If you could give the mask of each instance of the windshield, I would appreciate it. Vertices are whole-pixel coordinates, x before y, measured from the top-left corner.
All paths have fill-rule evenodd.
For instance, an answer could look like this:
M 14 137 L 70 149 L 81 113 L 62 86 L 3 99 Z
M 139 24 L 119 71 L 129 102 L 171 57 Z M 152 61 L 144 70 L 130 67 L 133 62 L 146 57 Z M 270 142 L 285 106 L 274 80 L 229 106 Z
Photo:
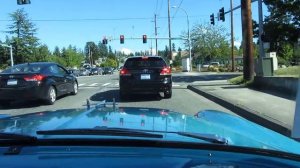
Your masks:
M 189 0 L 113 0 L 107 1 L 85 0 L 50 0 L 46 1 L 30 0 L 1 0 L 0 21 L 0 133 L 18 133 L 31 135 L 40 138 L 59 136 L 35 134 L 39 131 L 70 129 L 96 129 L 101 127 L 136 129 L 164 136 L 159 140 L 173 140 L 177 142 L 214 143 L 213 138 L 219 138 L 227 145 L 269 149 L 300 154 L 295 149 L 299 146 L 300 130 L 298 126 L 300 122 L 300 108 L 297 104 L 300 70 L 300 31 L 299 0 L 283 1 L 259 0 L 227 1 L 213 0 L 209 1 Z M 114 138 L 148 139 L 146 137 L 129 137 L 127 133 Z M 203 133 L 211 138 L 203 139 Z M 79 134 L 68 137 L 79 138 Z M 104 138 L 93 134 L 93 138 Z M 150 136 L 143 132 L 142 136 Z M 85 139 L 89 135 L 81 135 Z

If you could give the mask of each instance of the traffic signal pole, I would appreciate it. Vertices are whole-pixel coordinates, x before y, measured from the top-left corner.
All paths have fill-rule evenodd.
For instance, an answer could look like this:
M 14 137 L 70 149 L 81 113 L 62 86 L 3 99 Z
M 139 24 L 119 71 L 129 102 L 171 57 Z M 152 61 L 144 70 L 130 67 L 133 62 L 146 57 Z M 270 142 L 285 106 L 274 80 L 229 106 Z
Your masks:
M 158 55 L 158 46 L 157 33 L 157 16 L 155 13 L 155 21 L 154 19 L 155 25 L 155 41 L 156 51 L 156 55 Z
M 168 0 L 168 23 L 169 37 L 169 59 L 172 60 L 172 53 L 171 38 L 171 30 L 170 15 L 170 0 Z
M 253 33 L 251 7 L 251 0 L 241 0 L 241 7 L 242 21 L 242 25 L 243 49 L 243 58 L 244 62 L 243 75 L 245 80 L 249 81 L 253 79 L 254 75 L 254 69 L 253 46 Z
M 231 0 L 230 4 L 231 10 L 231 53 L 232 63 L 232 67 L 231 71 L 234 72 L 235 72 L 235 63 L 234 48 L 234 33 L 233 18 L 233 0 Z

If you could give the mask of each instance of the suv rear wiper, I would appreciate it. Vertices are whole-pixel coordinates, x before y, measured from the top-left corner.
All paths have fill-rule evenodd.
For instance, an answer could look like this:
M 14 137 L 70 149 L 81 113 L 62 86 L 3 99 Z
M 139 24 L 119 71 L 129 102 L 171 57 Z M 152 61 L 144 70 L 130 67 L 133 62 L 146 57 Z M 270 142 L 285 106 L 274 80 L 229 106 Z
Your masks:
M 0 135 L 0 140 L 14 140 L 29 141 L 34 141 L 38 139 L 34 136 L 19 134 L 11 133 L 1 132 Z
M 125 129 L 100 127 L 99 128 L 85 129 L 67 129 L 51 130 L 47 130 L 37 131 L 36 133 L 39 135 L 97 135 L 116 136 L 123 136 L 136 137 L 155 138 L 163 138 L 163 135 L 159 134 L 148 133 L 143 131 L 138 130 Z

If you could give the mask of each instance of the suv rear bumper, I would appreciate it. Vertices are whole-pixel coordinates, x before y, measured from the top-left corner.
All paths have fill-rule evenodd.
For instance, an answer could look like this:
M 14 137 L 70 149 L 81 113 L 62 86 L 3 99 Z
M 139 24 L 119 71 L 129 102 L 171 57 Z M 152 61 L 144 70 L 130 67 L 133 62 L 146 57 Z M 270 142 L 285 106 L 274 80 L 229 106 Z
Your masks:
M 172 81 L 164 82 L 138 82 L 122 81 L 120 78 L 120 91 L 123 93 L 152 93 L 163 92 L 168 91 L 172 89 Z

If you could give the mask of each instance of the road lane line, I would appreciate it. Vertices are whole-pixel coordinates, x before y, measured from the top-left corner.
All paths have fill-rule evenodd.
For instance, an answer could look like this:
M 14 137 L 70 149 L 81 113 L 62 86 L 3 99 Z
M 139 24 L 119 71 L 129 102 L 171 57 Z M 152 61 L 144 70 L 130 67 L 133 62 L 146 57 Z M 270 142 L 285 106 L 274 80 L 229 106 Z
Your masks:
M 90 85 L 88 86 L 95 86 L 99 83 L 94 83 Z
M 83 86 L 87 83 L 81 83 L 83 84 L 78 84 L 78 86 Z
M 106 83 L 101 86 L 106 86 L 112 84 L 110 83 Z
M 119 86 L 119 83 L 116 83 L 115 86 Z
M 179 87 L 181 85 L 177 84 L 172 84 L 173 87 Z

